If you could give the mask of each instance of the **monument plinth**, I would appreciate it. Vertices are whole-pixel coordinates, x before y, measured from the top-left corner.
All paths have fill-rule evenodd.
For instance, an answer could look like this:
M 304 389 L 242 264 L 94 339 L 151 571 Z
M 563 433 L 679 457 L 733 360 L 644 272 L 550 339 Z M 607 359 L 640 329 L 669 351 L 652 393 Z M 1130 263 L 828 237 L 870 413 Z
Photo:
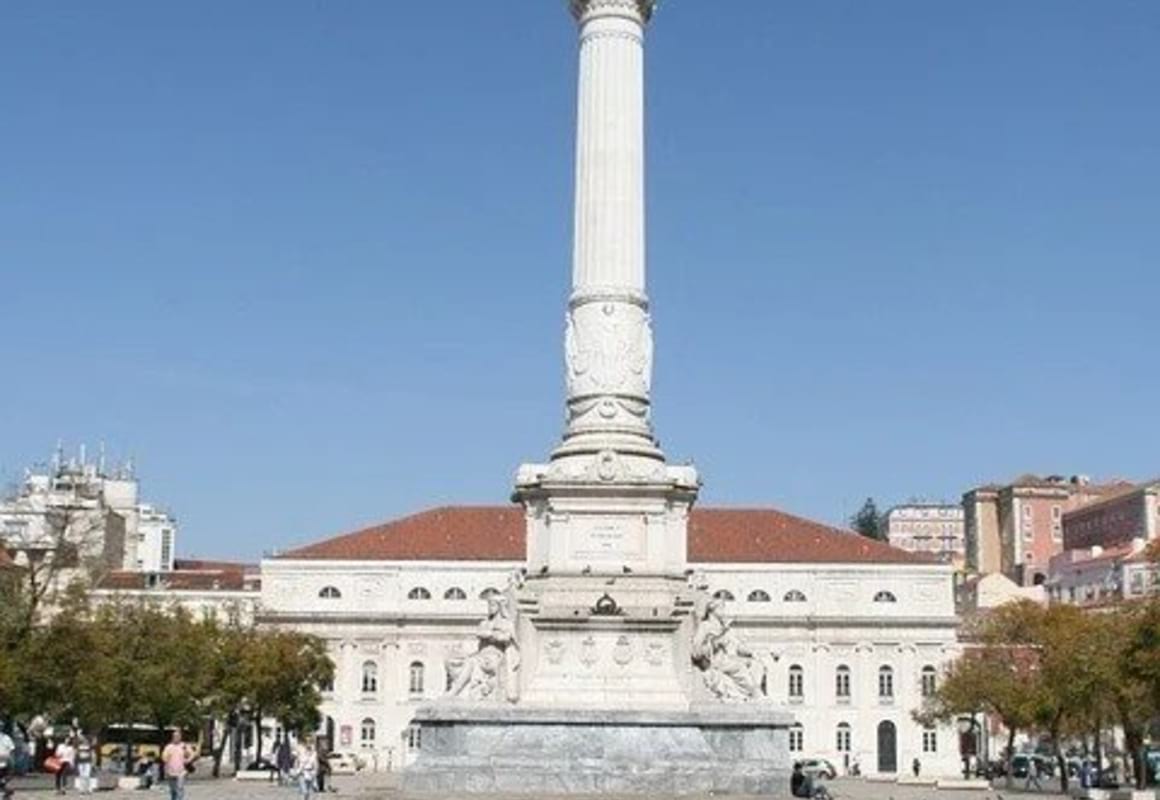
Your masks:
M 527 511 L 527 562 L 503 597 L 493 599 L 477 634 L 480 648 L 452 674 L 449 697 L 416 711 L 423 737 L 420 757 L 403 775 L 408 791 L 567 793 L 636 792 L 773 794 L 788 786 L 787 713 L 768 700 L 768 655 L 751 652 L 687 568 L 687 519 L 700 485 L 693 467 L 667 465 L 651 425 L 652 330 L 645 284 L 644 216 L 643 38 L 655 0 L 570 0 L 580 35 L 573 281 L 565 319 L 566 428 L 548 463 L 520 466 L 513 496 Z

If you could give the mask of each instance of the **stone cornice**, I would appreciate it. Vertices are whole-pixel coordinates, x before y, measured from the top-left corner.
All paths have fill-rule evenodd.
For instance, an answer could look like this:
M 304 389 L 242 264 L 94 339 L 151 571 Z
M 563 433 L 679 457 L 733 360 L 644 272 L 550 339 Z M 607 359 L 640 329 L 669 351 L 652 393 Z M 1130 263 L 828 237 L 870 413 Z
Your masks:
M 599 16 L 625 16 L 641 22 L 648 22 L 655 9 L 657 0 L 570 0 L 569 4 L 572 14 L 578 21 L 583 22 Z

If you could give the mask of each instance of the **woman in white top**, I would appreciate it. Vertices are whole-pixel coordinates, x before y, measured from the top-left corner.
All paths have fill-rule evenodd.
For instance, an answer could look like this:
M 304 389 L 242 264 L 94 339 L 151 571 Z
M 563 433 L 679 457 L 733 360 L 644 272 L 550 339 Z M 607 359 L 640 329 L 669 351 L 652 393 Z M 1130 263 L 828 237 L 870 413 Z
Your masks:
M 303 800 L 310 800 L 314 789 L 317 776 L 318 763 L 317 754 L 311 740 L 307 739 L 301 744 L 296 757 L 296 767 L 298 775 L 300 793 Z
M 71 739 L 65 738 L 55 748 L 54 755 L 59 763 L 59 767 L 56 773 L 54 782 L 57 793 L 63 795 L 66 791 L 68 778 L 72 772 L 76 757 L 76 751 Z

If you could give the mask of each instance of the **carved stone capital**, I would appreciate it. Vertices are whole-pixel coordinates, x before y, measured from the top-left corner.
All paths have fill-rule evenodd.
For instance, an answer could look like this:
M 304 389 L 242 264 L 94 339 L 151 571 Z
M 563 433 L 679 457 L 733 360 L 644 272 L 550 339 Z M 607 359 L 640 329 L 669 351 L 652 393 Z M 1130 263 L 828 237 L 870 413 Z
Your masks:
M 572 14 L 578 21 L 583 22 L 600 16 L 614 16 L 629 17 L 644 24 L 650 20 L 658 0 L 570 0 L 569 4 Z

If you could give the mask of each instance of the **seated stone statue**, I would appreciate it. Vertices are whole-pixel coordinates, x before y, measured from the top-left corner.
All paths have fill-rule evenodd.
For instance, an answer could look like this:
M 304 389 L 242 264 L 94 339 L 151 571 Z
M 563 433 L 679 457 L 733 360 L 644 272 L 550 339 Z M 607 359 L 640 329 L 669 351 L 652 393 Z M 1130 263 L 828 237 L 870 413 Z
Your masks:
M 723 600 L 713 598 L 708 601 L 699 617 L 693 640 L 692 659 L 695 665 L 702 670 L 704 682 L 709 691 L 724 701 L 744 701 L 758 698 L 764 695 L 765 667 L 747 647 L 732 629 L 732 622 L 722 614 Z
M 488 615 L 480 624 L 477 631 L 478 649 L 464 660 L 458 672 L 453 677 L 448 695 L 476 700 L 483 700 L 503 697 L 514 703 L 518 698 L 517 672 L 520 664 L 520 653 L 516 635 L 515 620 L 507 598 L 497 595 L 488 598 Z

